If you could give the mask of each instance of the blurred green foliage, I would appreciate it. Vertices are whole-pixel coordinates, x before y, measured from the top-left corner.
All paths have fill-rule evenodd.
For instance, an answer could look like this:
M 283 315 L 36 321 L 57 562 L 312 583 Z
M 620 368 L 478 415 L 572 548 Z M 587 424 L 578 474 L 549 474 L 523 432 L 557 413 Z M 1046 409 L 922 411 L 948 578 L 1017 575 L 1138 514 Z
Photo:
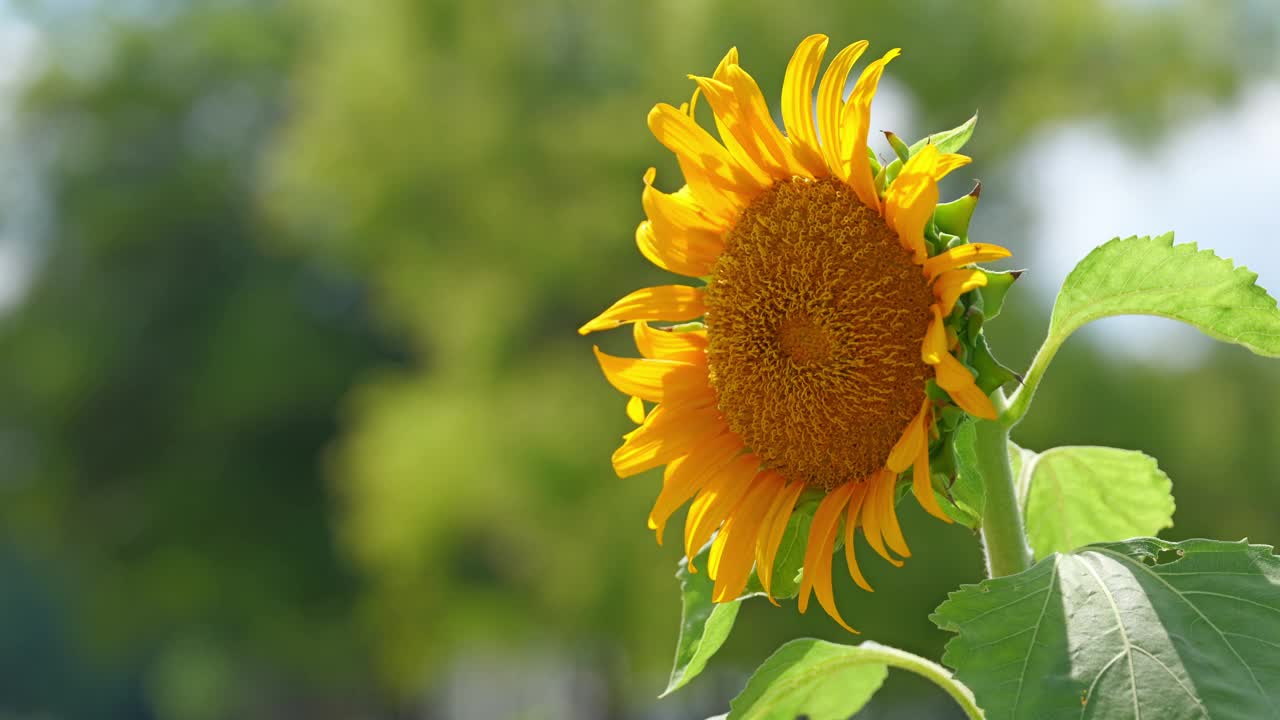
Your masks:
M 607 677 L 606 715 L 646 706 L 662 685 L 678 622 L 674 542 L 657 549 L 643 523 L 658 477 L 614 478 L 607 457 L 629 421 L 574 328 L 629 289 L 666 280 L 634 251 L 641 173 L 652 164 L 664 189 L 679 184 L 674 161 L 647 133 L 643 118 L 654 102 L 688 99 L 687 72 L 707 73 L 732 44 L 772 97 L 794 44 L 810 31 L 906 50 L 889 72 L 911 95 L 919 130 L 950 127 L 980 109 L 974 172 L 989 182 L 974 229 L 1027 251 L 1015 220 L 1030 210 L 1005 173 L 1047 124 L 1102 116 L 1133 140 L 1147 143 L 1192 106 L 1229 98 L 1275 48 L 1275 30 L 1249 2 L 905 3 L 545 2 L 296 0 L 290 4 L 204 1 L 124 16 L 107 12 L 74 22 L 44 6 L 27 9 L 47 40 L 45 63 L 22 96 L 18 121 L 31 172 L 5 181 L 33 183 L 50 214 L 32 238 L 40 261 L 29 292 L 0 322 L 0 496 L 5 534 L 71 608 L 72 649 L 139 677 L 146 706 L 159 717 L 339 716 L 352 707 L 374 712 L 439 686 L 467 658 L 565 653 Z M 1031 449 L 1081 442 L 1139 449 L 1159 458 L 1180 500 L 1172 536 L 1280 538 L 1275 371 L 1240 349 L 1219 349 L 1202 368 L 1180 371 L 1118 363 L 1077 339 L 1059 357 L 1017 439 Z M 902 510 L 914 556 L 903 571 L 867 564 L 875 595 L 838 581 L 843 611 L 869 638 L 937 658 L 944 638 L 926 619 L 948 590 L 980 576 L 978 544 L 963 529 L 934 522 L 913 506 Z M 796 634 L 847 640 L 825 617 L 749 602 L 716 666 L 749 668 Z M 992 337 L 1007 364 L 1025 367 L 1048 313 L 1016 286 Z M 52 691 L 21 706 L 79 714 Z M 716 708 L 737 686 L 700 707 L 670 706 L 677 715 Z M 596 342 L 625 353 L 629 338 L 617 332 Z

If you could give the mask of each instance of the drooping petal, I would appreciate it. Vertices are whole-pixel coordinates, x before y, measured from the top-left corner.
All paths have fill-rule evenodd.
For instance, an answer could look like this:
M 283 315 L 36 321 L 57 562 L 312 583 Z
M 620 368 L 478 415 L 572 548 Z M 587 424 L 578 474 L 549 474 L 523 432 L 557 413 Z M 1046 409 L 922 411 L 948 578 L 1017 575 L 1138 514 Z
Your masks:
M 843 94 L 848 75 L 853 65 L 869 45 L 866 41 L 859 41 L 842 49 L 833 59 L 819 84 L 817 99 L 818 126 L 823 157 L 830 174 L 836 174 L 841 166 L 843 155 L 841 145 L 842 140 L 840 123 L 842 114 Z
M 861 571 L 856 558 L 855 537 L 859 514 L 867 494 L 868 483 L 864 481 L 856 483 L 856 487 L 850 497 L 847 513 L 845 529 L 845 552 L 847 565 L 851 578 L 862 588 L 868 592 L 874 592 Z
M 942 315 L 949 315 L 961 295 L 974 289 L 986 286 L 988 281 L 987 275 L 983 271 L 974 269 L 959 269 L 941 273 L 933 283 L 933 292 L 939 302 Z
M 891 482 L 892 474 L 886 470 L 882 470 L 875 473 L 866 481 L 868 485 L 867 494 L 861 514 L 861 522 L 866 540 L 875 552 L 898 568 L 903 565 L 902 561 L 892 556 L 888 551 L 885 545 L 884 538 L 883 518 L 880 512 L 879 494 L 885 485 Z
M 759 458 L 752 454 L 748 453 L 737 457 L 714 475 L 694 500 L 686 517 L 685 536 L 685 549 L 690 573 L 696 573 L 697 569 L 693 563 L 693 557 L 725 519 L 730 511 L 743 496 L 760 466 Z
M 662 544 L 665 525 L 673 513 L 705 486 L 709 479 L 722 470 L 736 456 L 743 450 L 741 439 L 730 433 L 724 433 L 691 449 L 687 455 L 668 464 L 664 472 L 663 487 L 648 517 L 648 527 L 655 532 L 658 545 Z
M 725 431 L 726 427 L 715 407 L 687 408 L 671 408 L 661 404 L 639 428 L 625 435 L 623 444 L 613 452 L 611 460 L 616 473 L 623 478 L 632 476 L 667 463 L 686 454 L 703 442 Z
M 876 506 L 874 510 L 879 516 L 883 535 L 890 549 L 903 558 L 911 557 L 911 554 L 901 530 L 896 513 L 896 487 L 897 473 L 890 472 L 883 475 L 881 484 L 875 491 L 874 499 Z
M 832 583 L 832 555 L 841 517 L 844 513 L 855 483 L 849 482 L 829 492 L 815 512 L 810 528 L 798 603 L 800 612 L 806 612 L 810 593 L 815 593 L 822 608 L 843 627 L 851 632 L 857 632 L 842 619 L 835 604 Z
M 947 250 L 927 260 L 924 264 L 924 272 L 930 280 L 944 272 L 975 263 L 994 261 L 1011 255 L 1010 251 L 1002 247 L 986 243 L 972 243 L 958 246 Z
M 902 436 L 891 450 L 886 465 L 893 473 L 901 473 L 911 466 L 917 456 L 920 445 L 927 443 L 925 431 L 925 423 L 927 422 L 930 404 L 927 396 L 923 402 L 921 408 L 905 429 Z
M 638 397 L 651 402 L 682 402 L 705 397 L 714 399 L 714 394 L 707 382 L 705 367 L 693 363 L 668 360 L 627 358 L 608 355 L 600 351 L 597 345 L 594 350 L 606 379 L 616 388 L 625 394 Z
M 608 309 L 581 327 L 578 332 L 583 335 L 597 331 L 615 328 L 627 322 L 644 320 L 681 322 L 696 319 L 705 313 L 703 290 L 685 285 L 668 285 L 640 289 L 631 293 L 617 301 Z
M 935 368 L 935 375 L 938 386 L 947 391 L 955 403 L 971 415 L 988 420 L 996 420 L 997 413 L 989 397 L 977 386 L 973 375 L 968 368 L 949 353 L 944 352 Z
M 945 325 L 939 308 L 936 303 L 930 306 L 932 317 L 928 326 L 922 348 L 922 360 L 928 365 L 936 365 L 943 361 L 941 357 L 948 354 L 948 340 Z
M 953 521 L 942 509 L 938 503 L 933 490 L 930 469 L 928 444 L 926 443 L 921 449 L 913 467 L 913 476 L 912 489 L 917 501 L 927 512 L 949 524 Z
M 813 107 L 813 90 L 829 39 L 824 35 L 816 34 L 806 38 L 799 44 L 788 65 L 782 88 L 782 113 L 788 137 L 797 160 L 814 177 L 823 177 L 828 173 L 814 126 Z
M 800 481 L 794 481 L 776 494 L 772 505 L 766 514 L 756 546 L 755 560 L 758 577 L 769 601 L 777 605 L 771 594 L 774 566 L 779 546 L 793 512 L 796 503 L 806 484 Z
M 715 582 L 712 595 L 713 602 L 730 601 L 740 596 L 745 587 L 754 563 L 754 550 L 768 511 L 785 484 L 785 480 L 775 472 L 765 471 L 758 473 L 746 495 L 730 513 L 713 546 L 708 563 L 708 574 Z
M 705 353 L 708 343 L 706 331 L 673 332 L 669 330 L 654 328 L 644 321 L 639 321 L 633 324 L 634 339 L 638 349 L 645 358 L 661 359 L 699 363 L 705 363 Z
M 937 183 L 933 176 L 938 158 L 937 148 L 930 143 L 910 158 L 885 194 L 885 216 L 887 224 L 898 233 L 902 246 L 912 253 L 913 261 L 923 264 L 928 258 L 924 237 L 924 230 L 935 209 L 938 199 Z
M 865 68 L 854 88 L 843 110 L 840 123 L 843 136 L 839 168 L 837 174 L 849 184 L 863 203 L 873 209 L 880 211 L 880 200 L 875 188 L 867 153 L 867 136 L 869 129 L 871 105 L 885 67 L 889 62 L 900 54 L 900 50 L 895 48 Z

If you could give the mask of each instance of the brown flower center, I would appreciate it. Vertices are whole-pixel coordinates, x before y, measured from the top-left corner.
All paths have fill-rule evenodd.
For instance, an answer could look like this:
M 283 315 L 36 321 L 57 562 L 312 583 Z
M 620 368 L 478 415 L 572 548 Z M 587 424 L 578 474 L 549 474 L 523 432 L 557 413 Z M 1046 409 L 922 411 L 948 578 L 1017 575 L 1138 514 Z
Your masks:
M 883 467 L 890 451 L 920 407 L 931 370 L 921 359 L 921 347 L 930 316 L 931 291 L 922 271 L 876 211 L 862 204 L 851 189 L 836 179 L 808 180 L 796 178 L 776 183 L 750 203 L 727 236 L 726 248 L 715 265 L 706 297 L 710 380 L 727 423 L 765 463 L 788 476 L 827 489 L 868 476 Z

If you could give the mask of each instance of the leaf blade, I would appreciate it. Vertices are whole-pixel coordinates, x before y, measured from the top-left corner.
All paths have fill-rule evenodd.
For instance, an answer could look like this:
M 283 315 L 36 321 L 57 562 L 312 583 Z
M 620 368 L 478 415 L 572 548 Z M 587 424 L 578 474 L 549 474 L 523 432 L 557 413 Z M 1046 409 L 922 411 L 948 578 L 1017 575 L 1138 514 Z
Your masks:
M 1057 298 L 1050 322 L 1048 343 L 1060 344 L 1068 335 L 1093 320 L 1116 315 L 1154 315 L 1188 323 L 1213 338 L 1246 347 L 1256 354 L 1280 358 L 1280 316 L 1275 299 L 1255 283 L 1258 275 L 1192 243 L 1174 244 L 1172 232 L 1158 237 L 1117 238 L 1093 250 L 1070 272 Z
M 954 678 L 950 672 L 933 662 L 898 649 L 868 641 L 855 646 L 843 645 L 807 638 L 792 641 L 782 646 L 761 665 L 748 681 L 746 688 L 732 702 L 728 720 L 768 720 L 803 716 L 812 720 L 842 720 L 861 710 L 883 683 L 889 667 L 906 669 L 930 680 L 951 695 L 970 718 L 983 717 L 970 690 Z
M 1201 540 L 1172 543 L 1149 537 L 1122 542 L 1095 545 L 1067 554 L 1054 554 L 1019 575 L 985 581 L 952 593 L 931 618 L 940 628 L 958 633 L 948 644 L 943 661 L 956 669 L 958 678 L 972 688 L 992 720 L 1020 720 L 1024 718 L 1146 718 L 1239 720 L 1280 715 L 1280 583 L 1280 561 L 1269 546 Z
M 1088 544 L 1118 541 L 1134 537 L 1154 535 L 1171 526 L 1175 506 L 1170 478 L 1160 469 L 1155 459 L 1140 452 L 1113 448 L 1086 446 L 1065 446 L 1038 453 L 1019 448 L 1019 483 L 1025 511 L 1028 539 L 1037 560 L 1056 552 L 1067 552 Z

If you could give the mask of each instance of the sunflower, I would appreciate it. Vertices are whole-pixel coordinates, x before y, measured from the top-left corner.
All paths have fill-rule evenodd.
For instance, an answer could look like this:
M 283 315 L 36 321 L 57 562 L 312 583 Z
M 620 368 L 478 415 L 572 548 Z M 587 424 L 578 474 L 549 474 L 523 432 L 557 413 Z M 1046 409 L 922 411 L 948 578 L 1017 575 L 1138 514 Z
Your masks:
M 902 164 L 892 182 L 867 148 L 870 105 L 885 66 L 900 53 L 896 48 L 865 67 L 847 100 L 842 98 L 850 70 L 868 46 L 864 40 L 841 49 L 817 83 L 829 39 L 817 34 L 801 42 L 787 67 L 781 95 L 785 133 L 776 126 L 759 87 L 730 50 L 711 77 L 690 76 L 697 84 L 691 101 L 680 108 L 658 103 L 647 116 L 650 130 L 676 157 L 686 184 L 673 194 L 654 188 L 655 170 L 645 173 L 642 203 L 647 218 L 635 232 L 640 252 L 658 267 L 700 282 L 645 288 L 627 295 L 579 330 L 582 334 L 632 323 L 639 359 L 595 353 L 608 381 L 631 398 L 626 409 L 637 424 L 611 458 L 621 478 L 664 465 L 663 486 L 648 519 L 660 542 L 668 517 L 691 498 L 683 539 L 691 573 L 697 550 L 714 537 L 706 566 L 716 603 L 741 596 L 753 569 L 770 600 L 775 558 L 786 527 L 803 493 L 822 497 L 812 517 L 797 604 L 804 613 L 811 595 L 847 630 L 834 602 L 831 565 L 842 523 L 848 572 L 859 586 L 871 590 L 859 567 L 853 540 L 859 526 L 869 547 L 897 567 L 910 554 L 895 513 L 897 479 L 909 471 L 915 499 L 930 513 L 950 523 L 934 495 L 930 471 L 931 439 L 939 438 L 938 413 L 953 405 L 978 418 L 995 419 L 994 407 L 958 354 L 966 352 L 953 327 L 960 322 L 959 297 L 986 284 L 986 274 L 971 265 L 1009 256 L 1002 247 L 927 238 L 941 177 L 971 160 L 926 144 Z M 711 106 L 719 142 L 694 119 L 699 95 Z

